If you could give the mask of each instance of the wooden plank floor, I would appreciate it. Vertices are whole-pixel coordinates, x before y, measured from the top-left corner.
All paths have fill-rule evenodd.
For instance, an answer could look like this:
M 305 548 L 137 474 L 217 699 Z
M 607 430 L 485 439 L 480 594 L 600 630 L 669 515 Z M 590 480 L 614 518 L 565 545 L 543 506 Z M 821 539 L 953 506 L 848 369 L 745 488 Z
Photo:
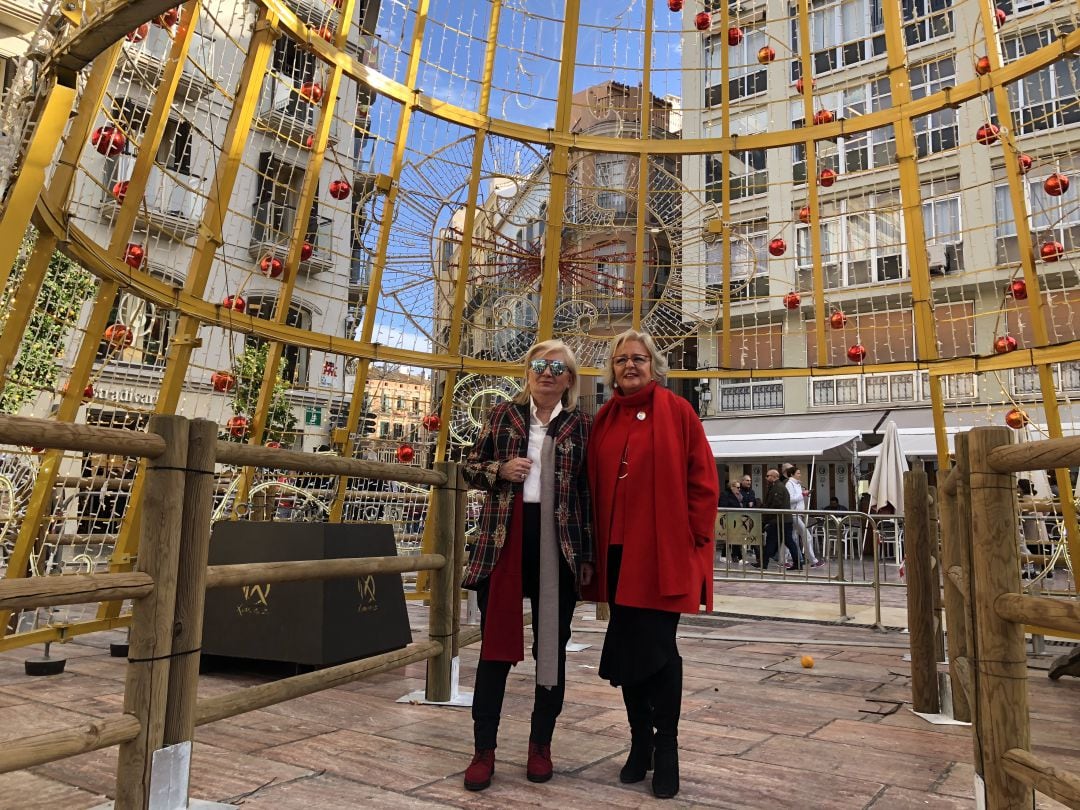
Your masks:
M 906 634 L 842 625 L 729 617 L 694 617 L 681 625 L 685 676 L 680 744 L 682 791 L 667 807 L 776 808 L 972 808 L 972 741 L 967 727 L 932 725 L 911 713 Z M 396 703 L 397 698 L 423 687 L 422 664 L 199 728 L 194 757 L 191 795 L 257 810 L 332 810 L 336 808 L 545 807 L 623 810 L 656 804 L 647 784 L 622 786 L 616 778 L 629 746 L 620 694 L 596 675 L 604 624 L 592 619 L 593 607 L 581 606 L 575 620 L 574 641 L 593 646 L 569 655 L 566 705 L 553 742 L 556 777 L 542 786 L 527 782 L 524 774 L 533 678 L 531 661 L 517 666 L 509 680 L 493 785 L 479 794 L 463 790 L 462 775 L 471 754 L 471 721 L 467 709 Z M 21 661 L 41 649 L 0 654 L 0 742 L 121 710 L 124 662 L 108 657 L 108 644 L 121 634 L 103 633 L 52 648 L 69 659 L 64 675 L 43 679 L 25 677 Z M 94 807 L 112 794 L 116 748 L 0 777 L 0 807 L 4 810 L 80 810 Z M 1080 679 L 1047 680 L 1047 659 L 1032 659 L 1029 682 L 1036 749 L 1055 762 L 1080 774 Z M 216 694 L 267 678 L 256 672 L 218 672 L 202 676 L 200 694 Z M 463 650 L 461 687 L 471 687 L 478 650 Z M 423 608 L 410 604 L 414 629 L 423 625 Z M 815 657 L 812 670 L 799 665 L 803 653 Z M 1038 807 L 1061 807 L 1041 798 Z

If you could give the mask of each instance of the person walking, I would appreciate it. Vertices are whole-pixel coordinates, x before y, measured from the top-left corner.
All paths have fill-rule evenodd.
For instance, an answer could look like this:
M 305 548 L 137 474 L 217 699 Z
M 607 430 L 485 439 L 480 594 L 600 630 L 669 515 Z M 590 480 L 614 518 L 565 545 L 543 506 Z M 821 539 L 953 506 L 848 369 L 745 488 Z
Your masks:
M 587 456 L 597 545 L 596 576 L 584 596 L 610 604 L 610 618 L 601 656 L 599 675 L 621 689 L 631 735 L 630 753 L 618 777 L 624 783 L 640 782 L 655 764 L 651 790 L 657 798 L 671 798 L 679 792 L 678 731 L 682 691 L 682 662 L 675 640 L 681 613 L 697 613 L 702 604 L 711 611 L 715 520 L 719 488 L 715 461 L 700 421 L 690 403 L 665 388 L 668 363 L 648 334 L 630 329 L 613 338 L 604 377 L 614 394 L 597 414 Z
M 512 665 L 524 659 L 522 597 L 530 599 L 533 621 L 532 655 L 537 666 L 526 771 L 528 780 L 542 783 L 552 777 L 551 742 L 556 721 L 562 709 L 565 689 L 565 649 L 580 588 L 592 582 L 595 548 L 591 528 L 586 453 L 592 419 L 578 408 L 579 389 L 578 368 L 573 352 L 559 340 L 536 343 L 525 355 L 525 388 L 514 400 L 495 405 L 462 470 L 469 486 L 487 491 L 462 586 L 475 590 L 481 615 L 482 639 L 472 705 L 474 756 L 464 775 L 465 788 L 476 791 L 489 787 L 494 772 L 497 737 L 507 677 Z
M 780 549 L 781 541 L 789 551 L 793 562 L 800 561 L 799 550 L 792 537 L 792 523 L 790 509 L 790 494 L 785 481 L 781 479 L 779 469 L 768 469 L 766 477 L 768 486 L 763 505 L 765 509 L 785 511 L 764 515 L 765 547 L 763 557 L 760 561 L 761 571 L 767 570 L 770 561 L 774 555 L 781 554 Z M 777 557 L 778 564 L 783 565 L 782 557 Z
M 796 546 L 800 546 L 804 551 L 804 560 L 808 560 L 811 568 L 820 568 L 825 563 L 817 558 L 813 546 L 813 542 L 803 515 L 807 510 L 807 491 L 804 487 L 802 480 L 802 471 L 792 465 L 785 466 L 786 484 L 790 498 L 790 507 L 793 513 L 792 518 L 793 539 Z

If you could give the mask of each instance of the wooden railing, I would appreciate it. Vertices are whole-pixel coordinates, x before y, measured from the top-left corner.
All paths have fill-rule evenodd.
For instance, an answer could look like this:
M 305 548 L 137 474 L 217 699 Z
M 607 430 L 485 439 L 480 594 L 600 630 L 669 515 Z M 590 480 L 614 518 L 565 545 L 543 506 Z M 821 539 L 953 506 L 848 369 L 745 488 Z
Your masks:
M 49 733 L 5 741 L 0 751 L 0 774 L 119 744 L 115 807 L 121 810 L 148 808 L 152 755 L 162 747 L 193 740 L 195 727 L 424 660 L 428 662 L 426 698 L 437 702 L 451 699 L 451 659 L 457 652 L 460 601 L 454 579 L 464 555 L 464 489 L 456 464 L 442 461 L 435 470 L 229 443 L 217 440 L 217 423 L 177 416 L 153 416 L 147 433 L 58 423 L 46 420 L 0 416 L 0 443 L 136 456 L 149 460 L 136 572 L 0 580 L 0 611 L 121 599 L 133 600 L 123 712 Z M 200 700 L 196 696 L 206 588 L 403 572 L 431 571 L 428 641 L 410 643 L 403 649 Z M 405 557 L 376 557 L 208 566 L 215 464 L 222 463 L 427 484 L 435 488 L 432 509 L 436 553 Z
M 956 464 L 940 487 L 942 562 L 945 575 L 945 607 L 949 633 L 949 668 L 956 718 L 972 720 L 975 768 L 988 810 L 1032 808 L 1034 789 L 1071 807 L 1080 807 L 1080 777 L 1057 768 L 1031 752 L 1030 716 L 1028 711 L 1026 626 L 1080 634 L 1080 601 L 1030 596 L 1022 593 L 1015 473 L 1026 470 L 1068 467 L 1080 464 L 1080 437 L 1013 444 L 1009 428 L 983 427 L 956 436 Z

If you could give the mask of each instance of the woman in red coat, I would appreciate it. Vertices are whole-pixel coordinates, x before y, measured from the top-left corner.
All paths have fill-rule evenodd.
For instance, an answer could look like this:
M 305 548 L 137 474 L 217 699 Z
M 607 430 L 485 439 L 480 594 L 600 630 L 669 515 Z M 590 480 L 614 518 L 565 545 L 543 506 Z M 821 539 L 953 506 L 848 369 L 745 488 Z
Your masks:
M 662 386 L 669 366 L 649 335 L 631 329 L 614 338 L 604 377 L 615 394 L 596 415 L 588 451 L 589 486 L 592 498 L 597 559 L 592 587 L 583 590 L 584 597 L 610 603 L 611 613 L 600 664 L 600 675 L 621 688 L 631 731 L 631 750 L 619 778 L 624 783 L 640 782 L 655 762 L 652 789 L 658 798 L 670 798 L 679 791 L 677 735 L 682 689 L 682 662 L 675 641 L 680 614 L 712 608 L 713 539 L 718 497 L 718 480 L 714 458 L 698 416 L 689 403 Z

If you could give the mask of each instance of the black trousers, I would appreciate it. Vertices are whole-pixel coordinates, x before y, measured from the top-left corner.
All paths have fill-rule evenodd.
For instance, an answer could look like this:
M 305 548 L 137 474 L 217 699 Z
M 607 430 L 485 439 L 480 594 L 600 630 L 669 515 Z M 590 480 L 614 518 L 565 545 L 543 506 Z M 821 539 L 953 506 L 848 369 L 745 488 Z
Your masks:
M 558 684 L 551 688 L 535 685 L 534 702 L 531 718 L 530 741 L 542 744 L 550 744 L 557 718 L 562 711 L 565 691 L 566 643 L 570 640 L 572 619 L 577 600 L 575 577 L 560 552 L 559 605 L 559 637 Z M 496 746 L 507 677 L 512 664 L 508 662 L 480 660 L 477 667 L 472 708 L 474 731 L 474 745 L 476 749 L 492 749 Z M 522 580 L 523 597 L 529 598 L 533 617 L 533 634 L 532 657 L 536 659 L 539 621 L 539 566 L 540 504 L 525 503 L 523 519 Z M 477 599 L 481 614 L 481 634 L 489 618 L 487 609 L 490 581 L 485 579 L 476 587 Z M 522 621 L 522 616 L 499 616 L 497 621 Z
M 790 552 L 794 566 L 802 567 L 804 563 L 798 546 L 793 537 L 793 521 L 783 521 L 781 526 L 775 520 L 765 525 L 765 547 L 763 559 L 758 562 L 762 568 L 767 568 L 769 561 L 779 550 L 779 533 L 782 532 L 784 544 Z

